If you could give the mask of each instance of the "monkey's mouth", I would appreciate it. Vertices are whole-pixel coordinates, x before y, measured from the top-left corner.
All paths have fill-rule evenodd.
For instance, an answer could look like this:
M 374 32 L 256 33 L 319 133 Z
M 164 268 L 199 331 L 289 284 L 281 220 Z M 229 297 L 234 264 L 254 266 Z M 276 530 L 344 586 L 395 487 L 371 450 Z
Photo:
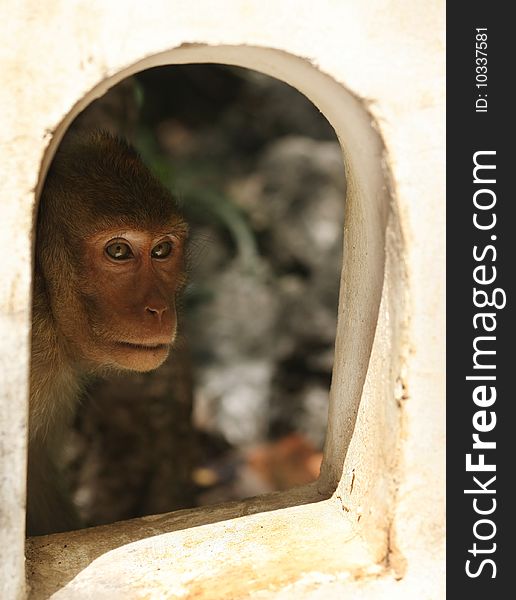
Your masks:
M 142 351 L 151 351 L 168 350 L 169 344 L 160 343 L 154 344 L 147 344 L 127 342 L 117 342 L 118 345 L 125 348 Z

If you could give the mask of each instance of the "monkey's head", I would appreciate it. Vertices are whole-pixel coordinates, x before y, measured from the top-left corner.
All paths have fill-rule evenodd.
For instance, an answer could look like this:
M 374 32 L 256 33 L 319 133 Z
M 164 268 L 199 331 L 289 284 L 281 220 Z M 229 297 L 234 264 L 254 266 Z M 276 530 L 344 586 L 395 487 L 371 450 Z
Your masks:
M 36 256 L 36 292 L 45 296 L 61 345 L 72 360 L 91 370 L 108 367 L 145 371 L 158 367 L 166 358 L 176 335 L 176 297 L 184 282 L 184 247 L 188 230 L 170 193 L 156 180 L 131 147 L 106 133 L 98 132 L 61 145 L 49 172 L 42 195 L 38 221 Z

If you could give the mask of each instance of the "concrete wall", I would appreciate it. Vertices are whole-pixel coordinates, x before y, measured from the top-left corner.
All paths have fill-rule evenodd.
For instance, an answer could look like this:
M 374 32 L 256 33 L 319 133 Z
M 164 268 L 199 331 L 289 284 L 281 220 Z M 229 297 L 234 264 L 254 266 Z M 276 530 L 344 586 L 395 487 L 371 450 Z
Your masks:
M 24 487 L 27 378 L 29 354 L 31 258 L 36 200 L 47 166 L 68 124 L 81 108 L 125 76 L 154 65 L 195 62 L 217 62 L 254 68 L 293 84 L 325 113 L 343 145 L 349 188 L 346 213 L 344 259 L 328 435 L 322 474 L 317 484 L 282 494 L 208 509 L 185 511 L 90 530 L 29 540 L 27 578 L 34 598 L 116 598 L 120 597 L 273 598 L 443 598 L 444 543 L 444 6 L 438 1 L 373 0 L 369 2 L 289 0 L 256 3 L 242 0 L 155 1 L 151 3 L 49 0 L 45 2 L 4 0 L 0 9 L 3 44 L 0 50 L 0 151 L 2 159 L 0 218 L 0 545 L 1 598 L 22 598 L 24 593 Z

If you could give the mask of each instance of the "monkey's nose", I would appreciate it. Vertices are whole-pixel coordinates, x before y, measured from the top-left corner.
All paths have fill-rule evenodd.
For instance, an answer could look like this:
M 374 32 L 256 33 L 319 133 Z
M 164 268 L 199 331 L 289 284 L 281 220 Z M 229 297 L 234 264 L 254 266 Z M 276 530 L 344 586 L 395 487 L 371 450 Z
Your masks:
M 161 319 L 161 318 L 163 314 L 167 309 L 167 307 L 166 306 L 162 307 L 151 306 L 147 306 L 145 310 L 153 316 L 157 317 Z

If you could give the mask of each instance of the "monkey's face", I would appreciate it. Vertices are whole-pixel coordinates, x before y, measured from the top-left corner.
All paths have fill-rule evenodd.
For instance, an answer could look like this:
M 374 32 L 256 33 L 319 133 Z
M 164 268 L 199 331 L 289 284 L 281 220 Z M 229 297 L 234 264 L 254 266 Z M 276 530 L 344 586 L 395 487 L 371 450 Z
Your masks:
M 107 367 L 144 371 L 156 368 L 165 360 L 176 333 L 175 297 L 184 282 L 183 247 L 188 228 L 178 211 L 173 197 L 147 169 L 134 150 L 125 143 L 101 131 L 78 137 L 59 149 L 45 182 L 38 219 L 37 250 L 37 275 L 42 291 L 39 299 L 49 305 L 52 326 L 57 335 L 57 348 L 76 366 L 90 370 Z
M 108 366 L 144 372 L 156 368 L 166 359 L 176 334 L 176 319 L 175 298 L 184 281 L 183 268 L 183 235 L 174 232 L 160 233 L 129 229 L 105 231 L 87 238 L 80 244 L 77 274 L 83 324 L 81 328 L 82 332 L 74 344 L 82 358 L 97 366 Z

